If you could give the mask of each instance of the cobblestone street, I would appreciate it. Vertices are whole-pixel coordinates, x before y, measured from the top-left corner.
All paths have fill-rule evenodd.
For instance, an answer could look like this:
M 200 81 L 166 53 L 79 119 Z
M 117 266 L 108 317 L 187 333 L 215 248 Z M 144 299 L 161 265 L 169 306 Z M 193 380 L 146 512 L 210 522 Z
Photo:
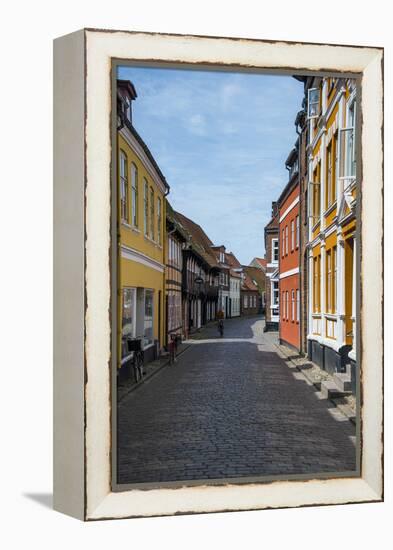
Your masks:
M 274 343 L 275 335 L 263 332 L 264 321 L 253 318 L 225 320 L 225 336 L 220 340 L 215 325 L 206 328 L 193 339 L 174 365 L 165 367 L 153 378 L 123 399 L 118 408 L 118 483 L 126 483 L 231 478 L 295 474 L 330 473 L 355 470 L 355 427 L 328 401 L 320 398 L 314 387 L 308 384 L 300 372 L 294 372 L 280 356 Z

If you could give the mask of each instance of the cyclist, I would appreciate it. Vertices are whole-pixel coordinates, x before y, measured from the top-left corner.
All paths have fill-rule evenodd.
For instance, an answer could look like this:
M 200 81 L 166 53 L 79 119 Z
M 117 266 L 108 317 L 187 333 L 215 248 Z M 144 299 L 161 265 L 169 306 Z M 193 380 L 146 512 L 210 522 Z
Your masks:
M 218 321 L 217 326 L 221 337 L 223 336 L 224 330 L 224 320 L 223 322 L 224 317 L 224 313 L 222 309 L 220 309 L 217 313 L 217 319 Z

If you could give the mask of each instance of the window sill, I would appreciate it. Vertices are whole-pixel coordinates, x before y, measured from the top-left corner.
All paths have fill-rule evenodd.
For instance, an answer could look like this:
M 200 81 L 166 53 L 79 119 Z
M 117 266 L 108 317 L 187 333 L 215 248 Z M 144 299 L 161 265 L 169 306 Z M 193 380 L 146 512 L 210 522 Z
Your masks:
M 140 234 L 140 230 L 137 227 L 130 224 L 122 220 L 121 225 L 129 230 L 130 230 L 136 233 Z
M 328 206 L 324 213 L 324 214 L 325 219 L 328 215 L 332 213 L 335 208 L 337 208 L 337 200 L 335 200 L 332 204 Z
M 318 220 L 314 225 L 312 228 L 312 232 L 315 232 L 318 227 L 319 226 L 320 226 L 321 221 L 319 217 Z

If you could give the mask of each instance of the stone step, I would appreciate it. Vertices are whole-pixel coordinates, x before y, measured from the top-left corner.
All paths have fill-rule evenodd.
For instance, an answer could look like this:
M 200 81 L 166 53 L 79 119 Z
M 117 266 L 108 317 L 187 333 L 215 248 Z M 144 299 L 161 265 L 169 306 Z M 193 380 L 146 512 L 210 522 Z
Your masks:
M 351 390 L 351 377 L 349 374 L 345 373 L 335 373 L 333 376 L 333 380 L 337 387 L 337 388 L 343 392 L 350 392 Z
M 340 390 L 337 386 L 333 381 L 327 380 L 328 381 L 323 381 L 321 384 L 321 393 L 323 398 L 330 399 L 338 398 L 350 394 L 350 392 Z

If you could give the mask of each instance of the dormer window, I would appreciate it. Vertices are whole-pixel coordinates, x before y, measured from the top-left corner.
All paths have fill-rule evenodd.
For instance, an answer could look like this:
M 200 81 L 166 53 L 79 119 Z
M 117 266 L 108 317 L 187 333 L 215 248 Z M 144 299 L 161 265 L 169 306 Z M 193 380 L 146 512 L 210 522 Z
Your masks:
M 308 90 L 308 108 L 307 113 L 308 119 L 311 119 L 318 118 L 320 113 L 320 92 L 319 88 L 312 88 Z
M 127 99 L 125 99 L 124 106 L 125 115 L 128 121 L 131 122 L 132 122 L 132 117 L 131 102 Z

